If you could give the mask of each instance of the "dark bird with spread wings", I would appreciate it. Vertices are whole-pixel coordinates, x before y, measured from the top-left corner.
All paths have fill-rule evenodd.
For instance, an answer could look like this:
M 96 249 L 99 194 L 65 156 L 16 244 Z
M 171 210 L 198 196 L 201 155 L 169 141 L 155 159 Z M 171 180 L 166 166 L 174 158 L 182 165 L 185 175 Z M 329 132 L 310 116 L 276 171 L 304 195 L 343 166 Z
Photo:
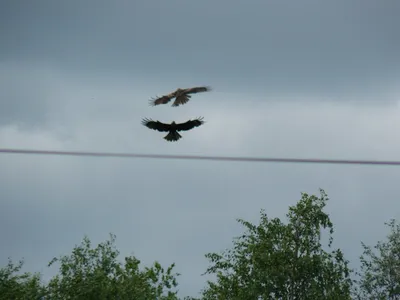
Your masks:
M 203 86 L 199 87 L 195 87 L 183 89 L 178 88 L 175 91 L 163 96 L 155 98 L 150 99 L 149 104 L 152 106 L 154 106 L 162 104 L 166 104 L 169 102 L 175 97 L 175 101 L 173 102 L 172 107 L 176 107 L 180 105 L 184 105 L 185 104 L 190 100 L 191 96 L 190 94 L 194 94 L 202 92 L 206 92 L 211 90 L 211 87 L 207 86 Z
M 170 141 L 178 141 L 182 136 L 177 132 L 180 131 L 187 131 L 204 124 L 203 117 L 192 120 L 190 120 L 184 123 L 175 123 L 174 121 L 170 124 L 165 124 L 158 121 L 154 121 L 150 119 L 145 118 L 142 122 L 143 125 L 151 129 L 156 130 L 162 132 L 168 132 L 168 133 L 164 138 L 165 140 Z

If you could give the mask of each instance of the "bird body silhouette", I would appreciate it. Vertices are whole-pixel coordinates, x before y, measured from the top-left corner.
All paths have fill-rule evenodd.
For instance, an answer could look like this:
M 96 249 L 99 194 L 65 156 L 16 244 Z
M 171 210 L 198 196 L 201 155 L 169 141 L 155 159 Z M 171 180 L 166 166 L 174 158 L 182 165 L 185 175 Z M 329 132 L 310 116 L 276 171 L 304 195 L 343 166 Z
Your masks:
M 166 95 L 164 95 L 160 97 L 150 99 L 149 104 L 152 106 L 169 103 L 174 97 L 176 99 L 175 100 L 172 105 L 172 107 L 176 107 L 180 105 L 184 105 L 185 104 L 190 100 L 191 96 L 190 94 L 194 94 L 196 93 L 210 91 L 212 87 L 204 86 L 199 87 L 186 88 L 184 89 L 179 88 L 172 92 Z
M 204 124 L 203 117 L 192 120 L 182 123 L 176 123 L 174 120 L 171 124 L 166 124 L 159 121 L 155 121 L 146 118 L 142 120 L 142 124 L 150 129 L 156 130 L 162 132 L 168 132 L 168 134 L 163 138 L 168 141 L 178 141 L 182 136 L 177 131 L 187 131 Z

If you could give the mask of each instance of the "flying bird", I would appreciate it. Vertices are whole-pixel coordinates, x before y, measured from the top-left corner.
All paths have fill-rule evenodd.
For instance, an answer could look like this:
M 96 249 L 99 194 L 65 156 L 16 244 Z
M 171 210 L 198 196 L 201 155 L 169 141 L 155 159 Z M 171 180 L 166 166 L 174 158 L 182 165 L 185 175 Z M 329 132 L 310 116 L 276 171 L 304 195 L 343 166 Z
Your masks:
M 146 118 L 142 120 L 142 124 L 148 128 L 162 132 L 168 132 L 168 133 L 164 138 L 165 140 L 170 141 L 178 141 L 182 136 L 177 132 L 180 131 L 187 131 L 204 124 L 203 117 L 192 120 L 188 120 L 187 122 L 183 123 L 175 123 L 175 121 L 174 121 L 170 124 L 165 124 L 161 122 L 157 121 L 155 121 Z
M 172 105 L 172 107 L 177 107 L 177 106 L 185 104 L 190 100 L 191 96 L 190 94 L 195 94 L 201 92 L 206 92 L 211 90 L 211 87 L 207 86 L 202 86 L 200 87 L 194 87 L 190 88 L 182 89 L 179 88 L 172 92 L 166 95 L 164 95 L 160 97 L 150 99 L 149 104 L 152 106 L 154 106 L 162 104 L 166 104 L 172 100 L 174 98 L 176 99 L 175 100 Z

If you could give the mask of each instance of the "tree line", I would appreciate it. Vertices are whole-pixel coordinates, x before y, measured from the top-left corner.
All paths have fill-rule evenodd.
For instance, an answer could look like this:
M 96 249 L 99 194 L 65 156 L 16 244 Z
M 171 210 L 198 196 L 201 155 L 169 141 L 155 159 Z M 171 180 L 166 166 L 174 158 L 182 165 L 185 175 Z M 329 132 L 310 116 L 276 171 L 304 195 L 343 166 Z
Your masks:
M 342 250 L 333 248 L 333 239 L 334 227 L 329 215 L 323 211 L 329 199 L 324 190 L 320 189 L 320 196 L 302 193 L 301 198 L 296 205 L 290 206 L 284 222 L 278 218 L 271 218 L 261 209 L 259 225 L 240 219 L 236 220 L 244 226 L 243 235 L 233 238 L 232 247 L 220 253 L 208 253 L 204 256 L 210 261 L 205 273 L 215 275 L 215 279 L 208 282 L 197 298 L 187 296 L 182 300 L 220 300 L 299 299 L 303 300 L 328 299 L 337 300 L 354 299 L 400 299 L 400 227 L 394 219 L 385 224 L 389 231 L 386 239 L 373 246 L 368 246 L 361 242 L 364 251 L 360 256 L 360 270 L 351 270 Z M 118 258 L 119 252 L 115 245 L 116 236 L 110 233 L 110 239 L 94 247 L 86 235 L 80 245 L 74 247 L 71 254 L 53 258 L 48 265 L 59 264 L 59 272 L 46 283 L 42 281 L 40 273 L 22 272 L 23 261 L 13 262 L 9 257 L 8 264 L 0 269 L 0 299 L 15 300 L 24 299 L 66 299 L 121 300 L 125 299 L 146 300 L 152 299 L 163 300 L 178 300 L 178 279 L 180 275 L 174 271 L 175 263 L 165 267 L 156 261 L 150 266 L 142 267 L 139 259 L 133 256 L 125 257 L 122 261 Z M 326 230 L 329 237 L 328 247 L 324 248 L 321 243 L 321 236 Z

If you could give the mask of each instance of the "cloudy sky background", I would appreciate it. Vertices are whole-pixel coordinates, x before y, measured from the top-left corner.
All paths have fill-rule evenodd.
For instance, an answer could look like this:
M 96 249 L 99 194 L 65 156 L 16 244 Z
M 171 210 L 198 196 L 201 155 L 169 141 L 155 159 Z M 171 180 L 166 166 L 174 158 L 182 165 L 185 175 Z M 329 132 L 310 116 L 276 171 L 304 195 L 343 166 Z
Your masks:
M 400 6 L 398 1 L 297 1 L 154 1 L 150 0 L 114 1 L 85 0 L 55 1 L 46 0 L 26 1 L 0 1 L 0 148 L 97 151 L 167 154 L 400 160 L 400 39 L 398 35 Z M 165 265 L 175 262 L 181 275 L 179 279 L 181 295 L 196 295 L 204 286 L 206 278 L 201 276 L 208 265 L 204 253 L 224 250 L 242 230 L 234 219 L 241 218 L 257 223 L 260 209 L 264 208 L 271 217 L 284 217 L 289 205 L 294 205 L 300 198 L 300 192 L 318 194 L 318 188 L 324 188 L 330 198 L 327 209 L 336 227 L 335 246 L 342 248 L 354 268 L 361 252 L 360 241 L 372 244 L 386 236 L 384 222 L 400 216 L 400 169 L 393 167 L 368 166 L 277 164 L 13 155 L 0 154 L 0 264 L 6 263 L 8 256 L 26 259 L 26 271 L 42 271 L 48 278 L 57 270 L 45 267 L 52 257 L 69 253 L 86 233 L 95 244 L 104 241 L 110 232 L 117 234 L 117 246 L 123 255 L 135 254 L 146 266 L 157 259 Z M 182 121 L 204 115 L 206 125 L 182 134 L 183 139 L 176 143 L 168 143 L 162 138 L 165 134 L 149 130 L 140 124 L 141 118 L 147 117 L 167 122 Z M 175 108 L 169 106 L 148 107 L 148 98 L 176 89 L 195 85 L 211 85 L 213 92 L 195 95 L 187 105 Z

